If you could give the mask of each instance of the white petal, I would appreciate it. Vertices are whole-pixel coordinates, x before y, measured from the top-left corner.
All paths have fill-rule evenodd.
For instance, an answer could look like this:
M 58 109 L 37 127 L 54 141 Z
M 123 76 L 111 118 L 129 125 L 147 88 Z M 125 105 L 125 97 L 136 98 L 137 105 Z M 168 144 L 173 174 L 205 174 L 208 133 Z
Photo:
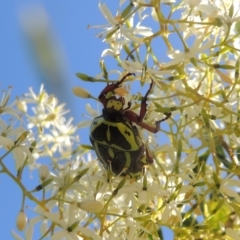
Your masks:
M 227 228 L 226 230 L 226 234 L 234 240 L 239 240 L 240 236 L 240 232 L 236 230 L 230 229 L 232 228 Z
M 141 27 L 143 26 L 139 27 L 134 30 L 134 34 L 138 34 L 143 36 L 148 37 L 152 35 L 153 35 L 153 33 L 151 29 L 152 28 Z
M 125 0 L 120 0 L 119 6 L 121 7 L 121 5 L 122 5 L 127 1 Z
M 186 157 L 184 161 L 184 165 L 188 165 L 187 164 L 195 162 L 196 159 L 195 158 L 197 153 L 198 152 L 194 151 L 192 152 Z
M 58 224 L 64 228 L 65 228 L 66 230 L 67 226 L 66 222 L 62 219 L 60 219 L 60 217 L 58 213 L 54 214 L 56 213 L 45 212 L 44 214 L 47 219 L 49 219 L 49 220 L 54 222 Z
M 83 238 L 72 232 L 69 232 L 69 233 L 66 239 L 69 240 L 67 239 L 72 240 L 82 240 Z
M 40 226 L 40 231 L 42 235 L 46 233 L 48 230 L 49 229 L 48 222 L 47 220 L 43 220 L 42 224 Z
M 165 222 L 167 222 L 170 216 L 171 212 L 169 205 L 167 204 L 162 214 L 162 219 L 161 220 Z
M 51 240 L 58 240 L 63 239 L 65 239 L 63 238 L 68 236 L 68 231 L 64 230 L 60 230 L 60 231 L 54 233 L 54 234 L 51 238 Z
M 156 70 L 148 68 L 147 71 L 148 72 L 156 76 L 161 76 L 166 74 L 170 74 L 174 71 L 172 70 Z
M 34 160 L 33 156 L 29 149 L 29 146 L 20 146 L 20 148 L 24 151 L 28 158 L 29 163 L 31 164 L 35 161 Z
M 233 141 L 235 144 L 239 144 L 240 146 L 240 141 L 238 137 L 237 139 L 237 137 L 234 132 L 231 136 L 230 134 L 230 137 Z
M 133 34 L 126 31 L 124 31 L 121 27 L 121 31 L 124 36 L 128 39 L 134 42 L 135 43 L 142 44 L 143 43 L 143 39 L 135 36 Z
M 15 240 L 25 240 L 19 236 L 13 229 L 11 232 L 13 237 L 14 237 Z
M 238 196 L 237 192 L 225 186 L 221 186 L 221 188 L 222 192 L 223 192 L 227 195 L 231 197 L 238 198 Z
M 179 223 L 182 224 L 182 217 L 179 210 L 172 204 L 171 205 L 172 210 L 173 210 L 176 214 L 179 220 Z
M 26 229 L 25 234 L 25 239 L 28 240 L 32 240 L 33 238 L 34 227 L 32 226 L 30 226 Z
M 87 228 L 85 228 L 78 226 L 80 227 L 78 227 L 75 229 L 81 232 L 85 235 L 90 237 L 95 240 L 102 240 L 102 238 L 98 236 L 95 232 Z
M 213 36 L 208 42 L 200 47 L 200 51 L 202 52 L 206 50 L 210 49 L 210 47 L 214 44 L 215 40 L 215 39 Z
M 11 139 L 6 137 L 0 136 L 0 147 L 2 145 L 3 146 L 8 149 L 9 149 L 14 146 L 14 141 Z
M 33 226 L 44 219 L 43 218 L 42 216 L 38 216 L 36 217 L 35 217 L 29 220 L 29 226 Z
M 146 204 L 148 201 L 148 195 L 147 191 L 141 191 L 139 194 L 139 202 L 142 204 Z
M 12 152 L 15 159 L 15 164 L 16 170 L 20 169 L 23 165 L 25 161 L 25 158 L 26 156 L 24 152 L 20 147 L 15 147 L 17 148 L 14 148 Z
M 228 185 L 235 187 L 239 187 L 240 189 L 240 180 L 234 179 L 226 179 L 227 186 Z
M 99 7 L 101 12 L 102 12 L 102 14 L 105 18 L 111 25 L 116 26 L 118 23 L 109 10 L 106 5 L 106 4 L 99 3 Z
M 92 121 L 86 120 L 84 121 L 82 121 L 77 124 L 77 127 L 80 128 L 85 128 L 89 126 L 90 126 L 91 122 Z
M 14 108 L 8 107 L 4 107 L 3 109 L 3 113 L 1 114 L 6 114 L 6 113 L 11 115 L 15 117 L 16 119 L 20 119 L 19 113 L 18 115 L 16 111 L 17 110 L 12 109 Z
M 133 62 L 125 60 L 124 63 L 127 63 L 125 64 L 138 71 L 140 70 L 141 72 L 143 68 L 143 65 L 141 63 L 137 62 Z
M 109 55 L 110 56 L 115 56 L 114 52 L 110 49 L 106 49 L 102 52 L 101 57 L 105 57 Z
M 90 104 L 86 104 L 85 106 L 87 111 L 91 116 L 95 118 L 95 117 L 99 116 L 98 112 L 92 108 Z

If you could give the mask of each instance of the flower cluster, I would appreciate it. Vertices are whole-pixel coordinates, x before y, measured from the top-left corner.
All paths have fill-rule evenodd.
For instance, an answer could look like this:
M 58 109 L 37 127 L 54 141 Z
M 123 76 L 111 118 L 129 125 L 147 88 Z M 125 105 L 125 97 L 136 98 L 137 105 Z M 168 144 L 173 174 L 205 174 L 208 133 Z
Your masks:
M 99 3 L 99 8 L 107 23 L 94 28 L 100 29 L 99 36 L 107 46 L 101 57 L 111 56 L 119 68 L 107 72 L 104 61 L 101 61 L 102 72 L 95 78 L 82 73 L 76 75 L 84 81 L 99 82 L 108 82 L 110 73 L 120 73 L 119 80 L 125 73 L 135 73 L 121 85 L 130 87 L 138 81 L 141 85 L 153 83 L 153 87 L 147 102 L 147 111 L 144 121 L 148 124 L 153 124 L 164 117 L 165 113 L 172 112 L 161 132 L 161 139 L 146 130 L 138 128 L 143 141 L 148 147 L 154 159 L 136 179 L 129 176 L 115 176 L 111 171 L 99 167 L 99 163 L 88 145 L 77 145 L 78 141 L 77 128 L 86 127 L 90 121 L 80 122 L 76 128 L 72 124 L 72 120 L 66 120 L 64 106 L 59 104 L 54 96 L 48 95 L 42 87 L 37 95 L 32 90 L 23 97 L 9 104 L 10 92 L 4 93 L 0 106 L 0 135 L 1 155 L 0 159 L 1 173 L 5 173 L 15 181 L 21 189 L 23 195 L 22 206 L 17 217 L 17 228 L 25 233 L 25 239 L 33 239 L 34 234 L 39 230 L 38 239 L 113 239 L 165 239 L 163 226 L 172 230 L 176 239 L 239 239 L 240 233 L 239 225 L 240 217 L 239 204 L 240 200 L 239 161 L 239 151 L 240 133 L 238 128 L 239 110 L 239 32 L 240 14 L 238 1 L 222 0 L 185 0 L 179 1 L 169 0 L 161 1 L 133 0 L 129 2 L 121 0 L 117 14 L 112 14 L 105 3 Z M 39 182 L 34 189 L 27 189 L 21 179 L 26 167 L 39 170 Z M 138 114 L 140 103 L 141 93 L 125 96 L 126 102 L 132 101 L 131 109 Z M 36 204 L 35 217 L 28 220 L 24 207 L 27 198 Z M 5 160 L 8 155 L 12 155 L 16 164 L 16 174 L 9 171 Z M 72 92 L 83 98 L 95 98 L 87 90 L 77 87 Z M 88 104 L 85 108 L 93 118 L 97 117 L 97 112 Z M 123 95 L 127 93 L 126 89 L 120 88 L 114 94 Z M 17 239 L 22 239 L 14 230 L 12 235 Z M 11 121 L 7 124 L 6 115 L 11 115 Z
M 128 204 L 123 213 L 127 213 L 126 218 L 133 217 L 133 230 L 125 226 L 125 234 L 133 231 L 137 234 L 135 238 L 147 239 L 147 235 L 156 240 L 161 234 L 161 226 L 166 226 L 173 230 L 176 239 L 224 239 L 228 238 L 238 239 L 239 209 L 239 188 L 240 184 L 238 175 L 239 161 L 239 132 L 238 128 L 239 110 L 239 23 L 240 17 L 239 2 L 223 0 L 219 1 L 200 0 L 162 1 L 121 1 L 117 13 L 113 14 L 105 3 L 99 3 L 100 10 L 108 24 L 96 26 L 100 31 L 98 35 L 107 46 L 102 53 L 103 60 L 106 56 L 114 58 L 122 72 L 135 73 L 134 82 L 140 81 L 141 85 L 154 81 L 154 87 L 148 102 L 148 110 L 144 121 L 151 124 L 162 118 L 164 113 L 171 112 L 173 116 L 167 121 L 168 129 L 163 131 L 165 138 L 158 139 L 152 134 L 143 130 L 143 137 L 148 144 L 155 158 L 154 164 L 148 167 L 147 173 L 136 182 L 125 184 L 118 193 L 127 193 Z M 85 81 L 108 81 L 109 74 L 117 72 L 112 70 L 106 74 L 106 67 L 102 61 L 102 73 L 95 78 L 78 73 L 78 77 Z M 138 96 L 127 98 L 136 101 L 132 108 L 138 114 L 140 104 Z M 134 83 L 129 79 L 127 83 L 129 88 Z M 122 210 L 124 205 L 118 203 Z M 138 223 L 142 223 L 140 231 Z M 128 239 L 128 234 L 122 237 Z M 117 223 L 115 218 L 112 222 Z

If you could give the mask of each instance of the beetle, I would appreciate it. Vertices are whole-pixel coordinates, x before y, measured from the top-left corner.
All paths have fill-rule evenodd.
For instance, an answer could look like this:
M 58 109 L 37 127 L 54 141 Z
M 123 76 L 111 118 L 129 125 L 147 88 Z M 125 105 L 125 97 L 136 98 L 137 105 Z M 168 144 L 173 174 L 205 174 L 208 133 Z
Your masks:
M 160 129 L 160 123 L 170 118 L 172 112 L 165 113 L 166 117 L 160 120 L 155 122 L 155 127 L 143 122 L 143 120 L 147 110 L 147 98 L 153 86 L 153 82 L 152 80 L 150 86 L 145 96 L 141 99 L 140 113 L 139 115 L 130 110 L 131 102 L 128 102 L 127 106 L 124 110 L 125 99 L 122 97 L 117 98 L 115 95 L 108 97 L 109 93 L 114 93 L 115 89 L 119 88 L 126 78 L 134 74 L 127 73 L 122 79 L 105 87 L 98 97 L 99 101 L 103 104 L 102 115 L 94 119 L 90 128 L 90 140 L 98 158 L 105 169 L 109 169 L 116 175 L 121 175 L 121 176 L 138 174 L 143 171 L 143 166 L 149 164 L 153 164 L 153 159 L 146 145 L 143 141 L 139 134 L 137 127 L 133 125 L 133 123 L 153 133 L 157 133 Z

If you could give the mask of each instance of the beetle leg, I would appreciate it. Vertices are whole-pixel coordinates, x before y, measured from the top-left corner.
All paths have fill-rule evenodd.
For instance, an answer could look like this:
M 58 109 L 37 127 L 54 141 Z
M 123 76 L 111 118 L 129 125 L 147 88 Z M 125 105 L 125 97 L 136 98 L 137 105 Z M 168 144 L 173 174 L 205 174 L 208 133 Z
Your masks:
M 125 114 L 126 118 L 131 122 L 133 122 L 145 129 L 153 133 L 157 133 L 160 129 L 160 123 L 166 120 L 171 117 L 171 112 L 167 113 L 163 113 L 166 117 L 158 121 L 156 121 L 155 127 L 143 122 L 143 119 L 146 113 L 147 109 L 147 97 L 149 94 L 152 88 L 153 84 L 153 79 L 147 92 L 143 98 L 142 98 L 140 111 L 140 115 L 139 115 L 134 112 L 130 110 L 126 111 Z
M 147 110 L 147 98 L 152 88 L 153 84 L 153 80 L 151 80 L 151 83 L 149 88 L 147 92 L 143 98 L 142 97 L 140 112 L 139 118 L 139 122 L 142 122 Z
M 147 162 L 148 164 L 152 164 L 153 162 L 153 158 L 147 145 L 146 148 L 146 152 Z
M 160 129 L 160 123 L 166 120 L 171 117 L 171 112 L 167 113 L 163 113 L 167 116 L 166 117 L 160 120 L 155 122 L 156 123 L 155 126 L 152 126 L 144 122 L 139 122 L 140 116 L 134 112 L 130 110 L 129 110 L 125 112 L 125 117 L 131 122 L 133 122 L 145 129 L 153 133 L 157 133 Z
M 106 102 L 106 97 L 107 93 L 114 91 L 115 89 L 119 87 L 128 76 L 133 75 L 132 73 L 127 73 L 122 79 L 117 82 L 106 86 L 102 91 L 98 97 L 99 101 L 105 106 Z
M 128 102 L 128 106 L 122 111 L 125 111 L 129 109 L 130 109 L 131 105 L 131 102 Z

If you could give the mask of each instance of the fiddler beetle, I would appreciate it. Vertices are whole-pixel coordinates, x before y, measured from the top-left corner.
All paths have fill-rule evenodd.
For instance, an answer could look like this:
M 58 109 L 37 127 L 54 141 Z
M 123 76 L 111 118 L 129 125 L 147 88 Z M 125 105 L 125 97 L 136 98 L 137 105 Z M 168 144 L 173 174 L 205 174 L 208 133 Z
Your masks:
M 114 174 L 123 176 L 128 175 L 133 175 L 143 171 L 143 166 L 149 164 L 153 164 L 153 159 L 146 145 L 143 141 L 139 134 L 137 127 L 132 124 L 133 123 L 153 133 L 157 133 L 160 129 L 160 123 L 168 119 L 171 115 L 171 113 L 165 113 L 166 117 L 162 120 L 156 121 L 155 126 L 152 126 L 142 121 L 147 111 L 147 98 L 153 86 L 153 82 L 152 80 L 148 90 L 141 102 L 140 113 L 139 115 L 130 110 L 131 102 L 128 102 L 128 106 L 124 109 L 125 99 L 122 97 L 116 98 L 116 96 L 107 97 L 107 96 L 111 91 L 113 93 L 115 89 L 119 88 L 126 78 L 132 74 L 128 72 L 122 79 L 115 83 L 106 86 L 102 91 L 98 97 L 99 101 L 103 104 L 102 115 L 94 119 L 90 128 L 90 140 L 98 158 L 104 167 L 106 169 L 110 169 Z

